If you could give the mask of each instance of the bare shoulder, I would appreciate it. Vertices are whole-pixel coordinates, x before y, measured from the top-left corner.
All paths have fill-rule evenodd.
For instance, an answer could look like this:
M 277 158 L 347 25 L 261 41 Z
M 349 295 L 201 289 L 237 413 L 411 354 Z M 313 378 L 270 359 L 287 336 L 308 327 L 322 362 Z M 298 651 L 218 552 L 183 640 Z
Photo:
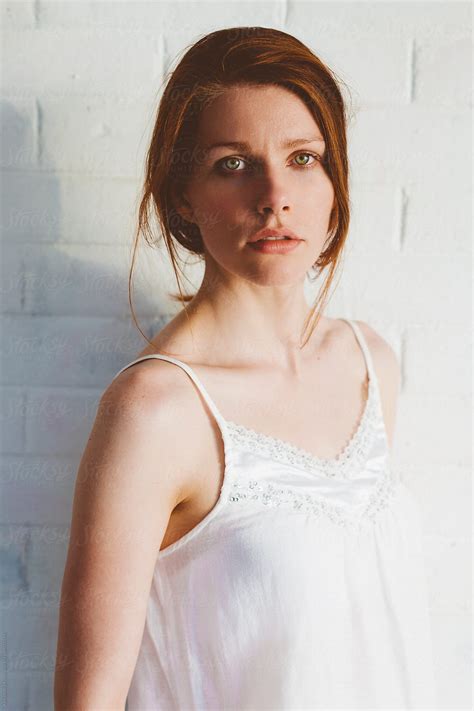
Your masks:
M 219 436 L 215 429 L 212 416 L 207 417 L 203 416 L 203 400 L 196 386 L 188 374 L 180 367 L 173 363 L 157 358 L 150 358 L 128 367 L 109 384 L 101 399 L 107 402 L 113 401 L 115 406 L 122 409 L 137 420 L 151 438 L 160 443 L 160 470 L 172 478 L 176 487 L 176 505 L 188 500 L 196 484 L 196 473 L 202 469 L 201 465 L 208 453 L 209 443 L 214 438 L 215 446 L 219 448 Z
M 364 321 L 356 321 L 362 332 L 371 354 L 374 367 L 379 384 L 383 410 L 389 442 L 392 446 L 396 421 L 397 407 L 401 384 L 401 371 L 399 359 L 392 346 L 372 327 Z
M 135 405 L 147 415 L 147 408 L 158 415 L 164 411 L 170 399 L 178 397 L 184 390 L 181 386 L 183 378 L 176 377 L 177 367 L 169 362 L 156 358 L 148 358 L 127 367 L 112 380 L 102 395 L 102 399 L 108 399 L 112 398 L 123 401 L 131 407 Z M 142 357 L 143 353 L 136 358 Z
M 165 490 L 175 506 L 185 498 L 187 489 L 186 484 L 187 469 L 185 457 L 186 450 L 177 446 L 186 420 L 186 400 L 190 399 L 185 387 L 184 378 L 177 377 L 177 367 L 155 358 L 151 358 L 128 367 L 112 381 L 101 396 L 99 410 L 104 427 L 115 431 L 115 438 L 120 438 L 122 449 L 127 457 L 153 458 L 156 480 L 160 479 L 161 492 Z M 148 469 L 153 470 L 153 464 L 148 464 Z
M 398 388 L 401 380 L 401 373 L 399 359 L 392 346 L 372 327 L 364 321 L 356 321 L 360 328 L 364 336 L 371 353 L 377 375 L 379 375 L 386 380 L 391 381 L 392 387 Z

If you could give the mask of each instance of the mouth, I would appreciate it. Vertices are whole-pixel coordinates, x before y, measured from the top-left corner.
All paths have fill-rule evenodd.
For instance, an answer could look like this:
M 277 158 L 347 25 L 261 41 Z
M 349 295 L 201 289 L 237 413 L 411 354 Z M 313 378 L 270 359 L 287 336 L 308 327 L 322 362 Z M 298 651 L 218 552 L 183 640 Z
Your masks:
M 267 228 L 261 230 L 251 237 L 248 241 L 249 244 L 260 242 L 283 241 L 301 241 L 300 237 L 286 227 L 287 228 L 271 229 Z
M 280 238 L 264 238 L 247 243 L 248 248 L 263 254 L 272 255 L 283 255 L 291 252 L 298 248 L 303 241 L 299 239 L 294 239 L 287 236 L 284 236 Z
M 254 244 L 260 242 L 282 241 L 291 241 L 294 239 L 288 236 L 283 236 L 285 237 L 268 237 L 262 238 L 258 240 L 255 240 L 249 243 Z

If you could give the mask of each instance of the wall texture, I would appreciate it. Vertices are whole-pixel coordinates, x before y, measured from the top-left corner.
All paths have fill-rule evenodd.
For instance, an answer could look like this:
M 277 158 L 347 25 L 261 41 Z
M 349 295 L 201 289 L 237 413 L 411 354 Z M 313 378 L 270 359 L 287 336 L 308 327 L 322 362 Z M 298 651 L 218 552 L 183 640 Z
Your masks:
M 1 709 L 51 710 L 59 594 L 67 547 L 74 478 L 101 394 L 115 373 L 146 344 L 130 319 L 126 287 L 134 223 L 144 159 L 163 75 L 178 54 L 201 35 L 221 27 L 258 24 L 283 29 L 301 38 L 334 69 L 350 89 L 352 115 L 349 130 L 353 216 L 344 272 L 327 312 L 367 321 L 390 342 L 400 357 L 403 378 L 393 456 L 396 468 L 416 494 L 423 516 L 439 692 L 442 709 L 470 709 L 470 520 L 470 325 L 471 173 L 471 16 L 468 2 L 41 2 L 1 2 L 2 34 L 2 435 L 1 585 L 2 619 Z M 134 301 L 141 326 L 150 337 L 176 310 L 166 295 L 175 286 L 165 258 L 142 251 L 135 277 Z M 199 265 L 191 271 L 199 284 Z

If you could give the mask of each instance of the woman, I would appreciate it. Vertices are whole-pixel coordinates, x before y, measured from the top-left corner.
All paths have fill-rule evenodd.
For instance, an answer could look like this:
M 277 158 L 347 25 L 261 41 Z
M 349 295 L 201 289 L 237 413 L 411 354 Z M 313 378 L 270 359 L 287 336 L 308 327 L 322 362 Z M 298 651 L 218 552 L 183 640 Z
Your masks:
M 303 44 L 287 33 L 265 28 L 233 28 L 208 34 L 190 48 L 170 77 L 161 100 L 149 154 L 139 227 L 149 234 L 149 206 L 154 204 L 174 267 L 177 242 L 204 260 L 205 274 L 199 291 L 137 357 L 118 372 L 104 393 L 77 477 L 68 557 L 63 583 L 55 690 L 56 710 L 123 708 L 128 693 L 128 709 L 208 709 L 433 708 L 434 692 L 430 633 L 418 509 L 408 489 L 391 473 L 390 460 L 400 379 L 399 364 L 391 347 L 365 322 L 324 317 L 321 309 L 308 309 L 303 291 L 305 275 L 329 267 L 326 295 L 348 233 L 349 209 L 345 106 L 334 74 Z

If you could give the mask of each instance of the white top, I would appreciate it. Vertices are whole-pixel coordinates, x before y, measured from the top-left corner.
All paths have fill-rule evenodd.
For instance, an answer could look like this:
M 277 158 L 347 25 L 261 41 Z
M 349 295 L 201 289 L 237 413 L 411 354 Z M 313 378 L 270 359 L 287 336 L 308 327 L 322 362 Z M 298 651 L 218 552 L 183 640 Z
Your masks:
M 191 367 L 171 356 L 153 354 L 137 359 L 120 370 L 148 358 L 159 358 L 177 364 L 190 376 L 206 401 L 219 426 L 225 447 L 225 473 L 218 503 L 196 527 L 158 553 L 142 640 L 128 696 L 127 711 L 222 711 L 299 709 L 436 709 L 430 622 L 418 504 L 405 484 L 393 475 L 376 374 L 364 336 L 355 322 L 345 319 L 353 328 L 365 357 L 369 380 L 366 407 L 355 433 L 338 458 L 320 459 L 290 443 L 263 434 L 224 419 Z

